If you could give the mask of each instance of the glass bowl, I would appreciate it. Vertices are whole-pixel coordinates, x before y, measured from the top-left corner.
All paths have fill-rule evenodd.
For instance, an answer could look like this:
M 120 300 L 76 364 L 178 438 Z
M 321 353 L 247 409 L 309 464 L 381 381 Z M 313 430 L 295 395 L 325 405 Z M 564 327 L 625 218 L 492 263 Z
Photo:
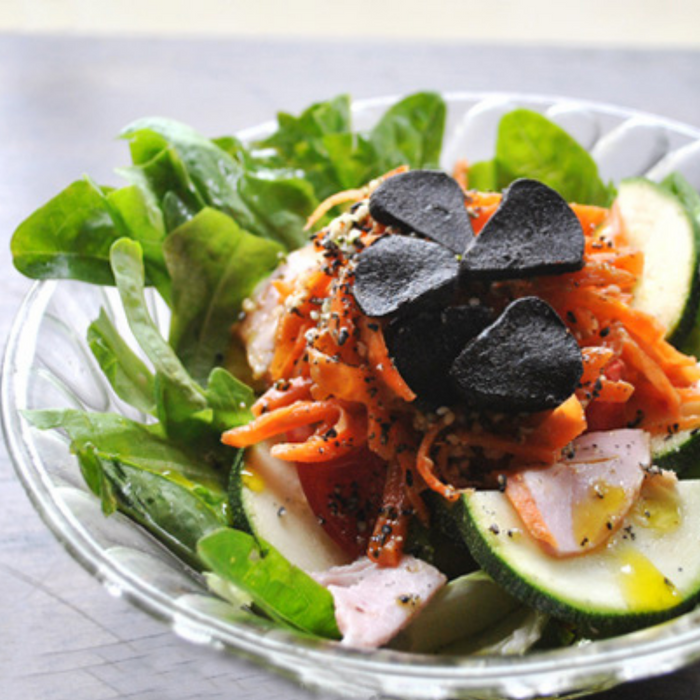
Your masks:
M 572 697 L 608 688 L 622 682 L 667 673 L 700 658 L 700 609 L 675 620 L 643 631 L 579 647 L 514 657 L 446 657 L 413 655 L 381 650 L 370 653 L 346 649 L 332 643 L 312 642 L 278 630 L 270 630 L 237 620 L 234 609 L 209 593 L 201 576 L 171 554 L 134 523 L 119 513 L 105 519 L 96 498 L 86 489 L 67 441 L 60 434 L 35 430 L 20 416 L 23 409 L 76 407 L 140 417 L 113 394 L 84 341 L 87 327 L 105 305 L 126 338 L 131 338 L 114 290 L 72 282 L 36 283 L 21 307 L 9 338 L 2 373 L 2 416 L 6 439 L 16 470 L 37 510 L 65 548 L 105 586 L 166 623 L 181 637 L 240 654 L 294 679 L 312 689 L 354 697 L 389 696 L 407 699 Z M 442 165 L 449 170 L 457 158 L 467 155 L 473 161 L 491 156 L 499 116 L 518 105 L 541 111 L 572 133 L 596 157 L 604 180 L 645 174 L 658 180 L 672 170 L 680 170 L 696 187 L 700 187 L 700 130 L 657 117 L 614 107 L 566 99 L 517 95 L 452 93 L 445 95 L 449 109 Z M 357 128 L 368 128 L 396 98 L 389 97 L 355 103 L 354 114 Z M 148 300 L 163 330 L 167 324 L 167 310 L 153 293 Z M 275 124 L 267 123 L 239 134 L 246 141 L 269 134 Z

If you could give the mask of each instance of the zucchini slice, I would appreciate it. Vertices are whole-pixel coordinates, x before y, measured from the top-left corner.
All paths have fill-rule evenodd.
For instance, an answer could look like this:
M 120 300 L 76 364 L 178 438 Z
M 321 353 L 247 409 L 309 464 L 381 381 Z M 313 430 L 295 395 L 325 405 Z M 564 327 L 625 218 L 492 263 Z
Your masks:
M 652 436 L 651 445 L 653 464 L 661 468 L 673 470 L 683 479 L 693 479 L 700 478 L 700 430 L 692 429 L 669 435 L 667 434 Z
M 348 558 L 330 538 L 319 524 L 304 495 L 295 465 L 276 459 L 269 454 L 269 443 L 262 443 L 246 450 L 232 470 L 229 485 L 229 499 L 234 527 L 265 540 L 284 555 L 291 563 L 308 572 L 321 571 L 331 567 L 349 563 Z
M 644 272 L 635 289 L 632 306 L 651 314 L 665 325 L 670 342 L 677 346 L 685 339 L 695 323 L 700 302 L 699 246 L 693 221 L 680 201 L 670 192 L 654 182 L 641 178 L 626 179 L 620 183 L 616 202 L 631 244 L 644 253 Z
M 700 593 L 700 481 L 682 481 L 673 489 L 645 486 L 641 497 L 620 528 L 605 545 L 585 555 L 567 558 L 556 558 L 548 555 L 528 533 L 505 495 L 496 491 L 467 492 L 452 509 L 457 525 L 474 556 L 486 572 L 510 594 L 542 612 L 578 626 L 581 633 L 592 637 L 609 636 L 634 630 L 671 618 L 692 607 Z

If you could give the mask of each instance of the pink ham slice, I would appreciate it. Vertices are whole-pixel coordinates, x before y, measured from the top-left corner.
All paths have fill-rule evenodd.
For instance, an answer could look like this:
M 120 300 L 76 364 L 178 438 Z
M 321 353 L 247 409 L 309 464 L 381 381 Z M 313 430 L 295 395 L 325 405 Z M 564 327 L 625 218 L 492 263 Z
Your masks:
M 525 469 L 507 478 L 506 494 L 529 532 L 554 556 L 564 557 L 582 554 L 601 545 L 616 531 L 639 496 L 646 469 L 651 465 L 649 435 L 641 430 L 624 429 L 607 432 L 590 433 L 573 441 L 570 453 L 552 467 Z
M 364 557 L 347 566 L 335 567 L 324 572 L 313 574 L 314 578 L 331 592 L 334 600 L 338 626 L 343 636 L 341 644 L 357 648 L 376 648 L 388 642 L 423 608 L 432 597 L 447 581 L 446 577 L 434 567 L 410 556 L 404 556 L 397 568 L 382 568 Z
M 236 330 L 246 348 L 247 358 L 255 379 L 260 379 L 266 375 L 274 354 L 276 329 L 284 308 L 280 301 L 280 296 L 273 283 L 274 281 L 293 282 L 296 278 L 318 266 L 319 255 L 311 244 L 290 254 L 282 265 L 267 279 L 262 282 L 244 304 L 245 317 Z

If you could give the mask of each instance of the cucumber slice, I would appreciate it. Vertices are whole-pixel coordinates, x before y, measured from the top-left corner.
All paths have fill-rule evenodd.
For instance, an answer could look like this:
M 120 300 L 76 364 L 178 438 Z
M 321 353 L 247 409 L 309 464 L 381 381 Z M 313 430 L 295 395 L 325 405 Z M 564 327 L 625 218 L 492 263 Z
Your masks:
M 486 572 L 510 594 L 537 609 L 578 626 L 583 634 L 594 637 L 615 635 L 641 628 L 675 616 L 692 607 L 700 593 L 700 481 L 681 481 L 674 490 L 645 487 L 642 497 L 619 531 L 612 536 L 607 545 L 583 556 L 561 559 L 548 555 L 524 528 L 517 514 L 504 494 L 492 491 L 471 492 L 463 495 L 453 510 L 456 522 L 473 554 Z
M 635 289 L 632 306 L 653 315 L 667 328 L 667 336 L 674 345 L 679 345 L 692 329 L 696 319 L 700 302 L 699 246 L 693 221 L 682 204 L 673 194 L 656 183 L 640 178 L 622 180 L 619 186 L 617 203 L 630 243 L 644 253 L 644 272 Z
M 319 524 L 304 495 L 295 466 L 270 456 L 268 443 L 262 443 L 248 449 L 232 470 L 229 485 L 229 499 L 234 527 L 265 540 L 286 557 L 291 563 L 308 572 L 320 571 L 349 563 L 348 558 L 330 538 Z

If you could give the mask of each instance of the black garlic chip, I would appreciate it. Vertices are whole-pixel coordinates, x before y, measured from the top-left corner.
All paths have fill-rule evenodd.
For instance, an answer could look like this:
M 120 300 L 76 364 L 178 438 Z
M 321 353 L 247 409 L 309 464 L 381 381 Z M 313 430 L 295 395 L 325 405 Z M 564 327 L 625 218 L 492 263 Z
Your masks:
M 582 226 L 570 206 L 556 191 L 535 180 L 521 179 L 515 181 L 504 192 L 502 201 L 465 256 L 461 265 L 461 273 L 466 279 L 479 280 L 500 280 L 559 274 L 578 270 L 583 267 L 584 237 Z
M 416 233 L 440 244 L 461 255 L 473 241 L 474 235 L 465 205 L 464 194 L 455 180 L 443 172 L 427 170 L 413 170 L 389 178 L 378 187 L 370 197 L 369 210 L 372 217 L 381 224 L 398 227 L 404 233 Z
M 389 353 L 399 373 L 416 395 L 418 405 L 430 409 L 454 403 L 457 398 L 454 386 L 449 374 L 452 363 L 467 342 L 492 323 L 494 315 L 491 309 L 480 304 L 451 307 L 394 318 L 385 329 L 385 337 Z
M 583 373 L 582 355 L 578 343 L 549 304 L 535 297 L 527 297 L 511 302 L 496 322 L 467 344 L 452 365 L 451 373 L 461 397 L 471 406 L 507 413 L 532 412 L 556 408 L 573 394 Z
M 454 253 L 440 245 L 420 239 L 396 235 L 388 235 L 381 238 L 360 253 L 356 259 L 355 278 L 352 291 L 359 308 L 368 317 L 385 317 L 409 306 L 413 309 L 444 305 L 451 297 L 456 287 L 459 263 Z

